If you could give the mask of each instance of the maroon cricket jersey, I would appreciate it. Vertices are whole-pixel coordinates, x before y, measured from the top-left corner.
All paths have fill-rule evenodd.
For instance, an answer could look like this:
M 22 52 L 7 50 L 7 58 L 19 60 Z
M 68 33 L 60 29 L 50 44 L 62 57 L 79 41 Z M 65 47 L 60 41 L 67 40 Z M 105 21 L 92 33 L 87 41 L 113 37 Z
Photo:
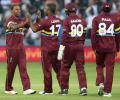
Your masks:
M 120 12 L 116 12 L 118 13 L 114 13 L 112 14 L 117 21 L 118 23 L 117 28 L 115 30 L 116 33 L 117 31 L 119 36 L 120 30 Z
M 117 40 L 118 40 L 117 51 L 119 51 L 120 43 L 120 12 L 116 13 L 113 15 L 118 18 L 115 18 L 119 21 L 117 21 L 118 23 L 118 27 L 114 30 L 118 33 Z
M 71 45 L 82 44 L 80 43 L 84 44 L 85 38 L 86 23 L 85 20 L 84 20 L 77 15 L 75 14 L 73 14 L 71 15 L 64 20 L 63 25 L 63 31 L 62 44 L 66 46 L 67 45 Z
M 91 36 L 92 47 L 94 51 L 95 50 L 105 52 L 115 52 L 117 49 L 118 41 L 116 39 L 115 30 L 118 26 L 118 21 L 117 23 L 116 17 L 111 14 L 107 13 L 101 13 L 101 14 L 93 19 L 92 27 Z
M 23 41 L 24 35 L 23 30 L 25 29 L 21 28 L 17 29 L 13 31 L 14 30 L 8 29 L 8 26 L 11 24 L 18 24 L 22 22 L 23 20 L 24 22 L 24 20 L 18 17 L 12 16 L 6 21 L 6 44 L 7 48 L 15 49 L 19 49 L 23 47 Z
M 50 51 L 53 50 L 58 50 L 59 45 L 58 40 L 58 31 L 60 30 L 61 24 L 62 24 L 60 19 L 55 16 L 49 16 L 49 17 L 43 20 L 42 22 L 38 23 L 35 24 L 37 29 L 37 31 L 41 31 L 41 45 L 42 49 L 49 51 L 48 50 Z

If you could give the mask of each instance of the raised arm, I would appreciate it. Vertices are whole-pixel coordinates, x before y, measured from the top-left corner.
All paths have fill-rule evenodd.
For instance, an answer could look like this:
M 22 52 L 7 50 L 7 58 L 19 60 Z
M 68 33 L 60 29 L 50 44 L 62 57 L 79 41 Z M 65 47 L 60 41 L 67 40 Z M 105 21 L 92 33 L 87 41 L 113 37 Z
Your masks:
M 41 13 L 38 9 L 37 13 L 37 17 L 36 22 L 34 25 L 30 19 L 30 26 L 33 32 L 35 32 L 39 31 L 39 30 L 41 27 Z
M 33 24 L 31 20 L 30 22 L 30 26 L 33 32 L 37 32 L 38 31 L 37 28 L 38 23 Z

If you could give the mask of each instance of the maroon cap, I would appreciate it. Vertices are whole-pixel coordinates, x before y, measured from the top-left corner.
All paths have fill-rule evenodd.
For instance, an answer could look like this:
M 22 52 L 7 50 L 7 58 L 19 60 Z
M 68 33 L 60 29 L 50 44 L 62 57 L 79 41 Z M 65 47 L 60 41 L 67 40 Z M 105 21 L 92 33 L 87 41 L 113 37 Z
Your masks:
M 71 3 L 68 3 L 65 7 L 65 11 L 72 12 L 76 12 L 76 8 L 75 4 Z
M 112 7 L 111 3 L 107 2 L 105 2 L 104 4 L 103 2 L 103 6 L 102 10 L 105 12 L 110 12 Z

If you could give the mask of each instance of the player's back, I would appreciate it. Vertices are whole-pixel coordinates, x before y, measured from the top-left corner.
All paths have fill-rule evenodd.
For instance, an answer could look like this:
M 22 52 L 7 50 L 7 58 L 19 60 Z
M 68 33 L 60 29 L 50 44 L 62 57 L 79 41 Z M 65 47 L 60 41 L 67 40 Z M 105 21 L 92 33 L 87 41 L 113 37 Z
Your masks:
M 42 22 L 43 26 L 44 26 L 41 31 L 41 45 L 43 49 L 50 50 L 58 50 L 59 45 L 58 40 L 58 35 L 61 25 L 62 24 L 60 19 L 55 16 L 50 16 Z
M 94 31 L 96 31 L 96 43 L 97 47 L 96 50 L 108 52 L 116 51 L 116 47 L 115 36 L 115 29 L 117 26 L 117 21 L 113 15 L 108 13 L 103 13 L 98 16 L 94 18 L 93 23 L 94 24 L 93 27 Z
M 115 17 L 118 23 L 118 26 L 115 30 L 115 31 L 117 34 L 117 39 L 116 39 L 118 42 L 118 49 L 120 45 L 120 12 L 118 12 L 114 14 Z
M 22 47 L 23 47 L 23 41 L 24 35 L 23 30 L 25 29 L 21 28 L 15 30 L 12 30 L 8 28 L 10 24 L 17 24 L 21 23 L 22 19 L 20 18 L 14 17 L 16 16 L 11 16 L 6 22 L 6 46 L 9 48 L 18 49 Z
M 113 13 L 113 15 L 117 21 L 118 23 L 118 25 L 116 29 L 115 28 L 115 32 L 120 33 L 120 12 L 116 12 L 118 13 Z M 119 33 L 119 35 L 120 35 L 120 34 Z
M 76 44 L 82 44 L 80 43 L 84 44 L 85 38 L 85 34 L 86 24 L 85 20 L 84 20 L 77 15 L 75 14 L 70 15 L 68 18 L 67 18 L 64 20 L 63 25 L 63 43 L 64 45 L 68 45 L 71 44 L 69 45 Z

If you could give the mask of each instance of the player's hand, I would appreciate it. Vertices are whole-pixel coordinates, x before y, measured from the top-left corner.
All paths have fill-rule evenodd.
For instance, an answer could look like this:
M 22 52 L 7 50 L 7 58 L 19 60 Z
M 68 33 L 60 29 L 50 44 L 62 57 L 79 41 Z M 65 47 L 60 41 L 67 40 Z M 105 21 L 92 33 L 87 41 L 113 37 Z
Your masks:
M 63 55 L 65 47 L 66 46 L 60 45 L 57 58 L 58 60 L 62 60 Z
M 28 28 L 30 26 L 31 18 L 31 17 L 28 13 L 25 18 L 24 22 L 22 22 L 21 26 L 24 27 Z M 23 25 L 22 26 L 22 24 L 23 24 Z
M 31 16 L 29 15 L 27 15 L 25 19 L 26 24 L 27 23 L 30 23 L 31 19 Z
M 7 28 L 12 31 L 15 31 L 13 30 L 17 29 L 17 24 L 11 21 L 7 24 Z
M 37 17 L 36 22 L 40 22 L 41 20 L 41 12 L 42 11 L 38 10 L 36 16 L 37 14 Z
M 19 27 L 16 26 L 18 25 L 14 23 L 14 24 L 11 25 L 10 28 L 13 32 L 15 30 Z
M 116 52 L 115 56 L 117 57 L 119 53 L 120 52 Z
M 96 54 L 96 50 L 94 50 L 95 56 Z

